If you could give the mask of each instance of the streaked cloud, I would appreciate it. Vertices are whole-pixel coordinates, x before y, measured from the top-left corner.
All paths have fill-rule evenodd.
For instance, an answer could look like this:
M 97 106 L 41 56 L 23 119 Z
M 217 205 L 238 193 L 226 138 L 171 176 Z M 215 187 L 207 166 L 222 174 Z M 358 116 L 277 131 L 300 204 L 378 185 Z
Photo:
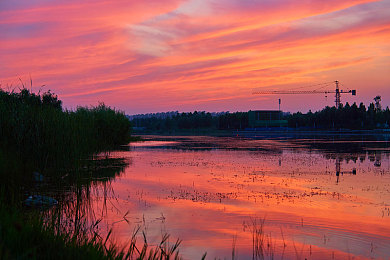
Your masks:
M 0 2 L 0 29 L 3 36 L 0 40 L 0 80 L 2 85 L 15 83 L 19 77 L 26 79 L 32 76 L 37 85 L 45 84 L 60 96 L 68 107 L 93 104 L 102 101 L 132 113 L 172 110 L 180 109 L 187 111 L 195 109 L 219 111 L 270 108 L 274 105 L 271 97 L 253 97 L 250 91 L 255 87 L 289 87 L 338 79 L 351 88 L 355 88 L 364 95 L 348 101 L 369 102 L 376 94 L 381 94 L 385 103 L 390 104 L 388 84 L 390 77 L 383 68 L 383 64 L 390 64 L 390 0 L 376 1 L 360 0 L 344 1 L 240 0 L 211 0 L 125 1 L 49 1 L 43 0 L 27 1 L 18 0 Z M 294 110 L 316 109 L 333 104 L 317 97 L 303 106 L 293 98 L 286 97 L 286 108 Z M 375 88 L 360 79 L 376 76 Z

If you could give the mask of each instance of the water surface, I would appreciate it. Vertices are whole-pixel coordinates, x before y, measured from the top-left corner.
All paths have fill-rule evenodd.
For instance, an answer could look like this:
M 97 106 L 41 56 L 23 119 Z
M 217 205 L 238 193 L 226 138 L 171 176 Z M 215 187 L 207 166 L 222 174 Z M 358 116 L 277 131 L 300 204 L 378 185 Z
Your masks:
M 335 259 L 352 258 L 356 259 L 375 258 L 389 259 L 390 253 L 390 166 L 387 141 L 374 139 L 364 140 L 360 137 L 352 138 L 293 139 L 269 138 L 253 139 L 238 137 L 177 137 L 145 136 L 146 142 L 130 143 L 128 150 L 112 153 L 111 157 L 125 158 L 132 162 L 121 175 L 110 182 L 109 189 L 105 186 L 105 192 L 94 192 L 92 196 L 92 207 L 96 218 L 103 218 L 98 228 L 103 235 L 112 229 L 112 238 L 124 247 L 128 242 L 135 227 L 139 225 L 151 244 L 157 244 L 164 233 L 170 234 L 172 243 L 179 237 L 182 241 L 180 252 L 185 259 L 199 259 L 207 251 L 207 259 L 222 258 L 231 258 L 233 248 L 238 259 L 252 258 L 253 249 L 252 224 L 264 221 L 262 235 L 264 242 L 264 254 L 268 259 L 273 255 L 275 259 Z

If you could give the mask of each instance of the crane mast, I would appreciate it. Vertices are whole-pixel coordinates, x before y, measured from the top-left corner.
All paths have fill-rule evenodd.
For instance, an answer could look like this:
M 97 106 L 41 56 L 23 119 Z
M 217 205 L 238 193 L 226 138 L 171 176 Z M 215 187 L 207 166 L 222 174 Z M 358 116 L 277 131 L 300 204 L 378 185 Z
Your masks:
M 336 80 L 335 82 L 336 86 L 335 93 L 336 91 L 335 96 L 335 104 L 336 108 L 339 108 L 341 101 L 341 97 L 339 87 L 339 81 Z
M 354 97 L 356 94 L 356 90 L 340 90 L 339 87 L 339 81 L 335 81 L 335 90 L 307 90 L 309 91 L 301 90 L 284 90 L 276 91 L 278 90 L 264 91 L 255 91 L 251 94 L 327 94 L 334 93 L 335 95 L 335 105 L 337 109 L 340 106 L 341 102 L 341 94 L 351 93 Z

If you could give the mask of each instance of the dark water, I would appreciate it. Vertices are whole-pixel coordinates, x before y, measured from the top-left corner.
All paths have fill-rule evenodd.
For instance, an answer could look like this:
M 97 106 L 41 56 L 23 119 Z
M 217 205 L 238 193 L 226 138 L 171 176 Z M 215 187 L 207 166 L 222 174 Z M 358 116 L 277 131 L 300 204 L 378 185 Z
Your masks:
M 145 142 L 131 143 L 127 150 L 111 153 L 110 158 L 125 158 L 130 163 L 118 176 L 103 184 L 97 183 L 89 193 L 88 212 L 96 219 L 102 220 L 98 225 L 98 231 L 102 237 L 112 228 L 111 238 L 125 247 L 137 225 L 144 231 L 150 244 L 157 244 L 164 233 L 170 234 L 172 243 L 179 237 L 182 241 L 180 252 L 185 259 L 199 259 L 207 251 L 207 259 L 222 258 L 231 258 L 233 248 L 238 259 L 253 258 L 253 226 L 263 229 L 257 236 L 263 240 L 263 254 L 266 259 L 330 259 L 352 259 L 379 258 L 388 259 L 390 255 L 390 177 L 389 146 L 385 138 L 355 136 L 351 137 L 294 138 L 266 137 L 249 138 L 237 137 L 178 137 L 144 136 Z

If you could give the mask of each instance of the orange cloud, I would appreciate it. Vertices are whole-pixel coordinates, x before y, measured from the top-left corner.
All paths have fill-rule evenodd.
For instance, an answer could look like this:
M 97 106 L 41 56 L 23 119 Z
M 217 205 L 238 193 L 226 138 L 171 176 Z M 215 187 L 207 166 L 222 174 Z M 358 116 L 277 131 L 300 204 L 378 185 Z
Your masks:
M 247 110 L 253 108 L 260 97 L 251 96 L 251 89 L 255 87 L 294 86 L 338 79 L 342 82 L 352 82 L 352 71 L 370 66 L 370 75 L 374 66 L 388 62 L 390 20 L 387 15 L 389 8 L 387 1 L 314 1 L 309 5 L 292 1 L 279 1 L 259 3 L 248 1 L 224 0 L 217 4 L 206 1 L 172 1 L 167 2 L 155 1 L 145 4 L 138 1 L 124 1 L 113 3 L 109 1 L 90 1 L 81 4 L 76 1 L 23 5 L 17 1 L 6 4 L 0 14 L 0 27 L 4 36 L 0 41 L 0 78 L 3 85 L 14 81 L 20 76 L 28 79 L 30 73 L 37 85 L 44 84 L 57 93 L 70 106 L 95 104 L 99 101 L 104 101 L 132 113 L 164 110 L 191 109 L 202 107 L 215 110 Z M 378 71 L 377 89 L 384 89 L 389 76 Z M 325 104 L 315 102 L 314 111 Z M 266 97 L 263 103 L 266 108 L 271 104 Z M 148 109 L 144 103 L 157 105 Z M 295 109 L 303 109 L 299 104 L 295 104 Z M 355 88 L 366 88 L 364 83 Z M 145 94 L 153 90 L 154 96 Z

